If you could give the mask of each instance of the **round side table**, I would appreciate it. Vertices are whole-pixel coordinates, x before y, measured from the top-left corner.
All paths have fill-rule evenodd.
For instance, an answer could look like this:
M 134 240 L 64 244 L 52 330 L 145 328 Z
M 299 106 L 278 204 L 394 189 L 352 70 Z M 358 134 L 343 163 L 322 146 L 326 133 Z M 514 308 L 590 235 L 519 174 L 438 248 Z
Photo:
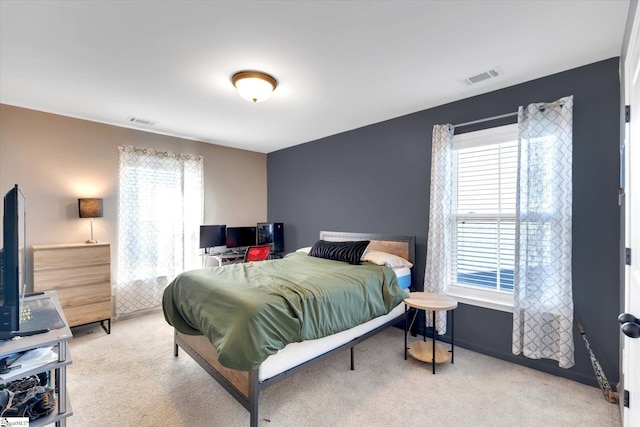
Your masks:
M 411 292 L 408 298 L 404 299 L 405 305 L 405 360 L 407 360 L 407 354 L 418 360 L 432 364 L 432 373 L 435 374 L 435 364 L 445 362 L 451 359 L 451 363 L 454 363 L 454 354 L 453 311 L 451 317 L 451 349 L 449 350 L 442 343 L 436 343 L 436 312 L 454 310 L 458 304 L 456 300 L 446 295 L 423 292 Z M 414 323 L 420 310 L 432 312 L 433 329 L 433 338 L 430 346 L 426 341 L 426 337 L 423 333 L 423 341 L 415 341 L 408 345 L 408 334 Z M 415 311 L 410 326 L 408 323 L 409 312 L 411 308 Z M 425 323 L 425 334 L 426 332 L 426 321 Z

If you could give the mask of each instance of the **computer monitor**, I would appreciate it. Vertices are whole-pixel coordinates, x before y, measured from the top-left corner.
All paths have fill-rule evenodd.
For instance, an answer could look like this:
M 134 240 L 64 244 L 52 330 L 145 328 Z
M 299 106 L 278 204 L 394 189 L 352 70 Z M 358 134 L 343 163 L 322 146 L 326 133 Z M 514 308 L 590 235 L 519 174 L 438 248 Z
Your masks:
M 200 225 L 200 234 L 199 247 L 207 252 L 209 248 L 212 248 L 226 245 L 226 225 Z
M 256 245 L 256 227 L 255 226 L 251 227 L 227 227 L 226 232 L 226 244 L 227 248 L 239 248 Z

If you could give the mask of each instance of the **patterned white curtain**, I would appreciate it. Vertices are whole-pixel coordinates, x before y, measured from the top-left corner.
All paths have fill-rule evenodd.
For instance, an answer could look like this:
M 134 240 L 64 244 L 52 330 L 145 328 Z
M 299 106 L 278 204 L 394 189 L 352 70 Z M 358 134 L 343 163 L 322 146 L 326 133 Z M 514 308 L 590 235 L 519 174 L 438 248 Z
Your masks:
M 572 121 L 573 97 L 569 96 L 550 104 L 538 103 L 519 108 L 518 117 L 519 128 L 518 181 L 518 190 L 516 202 L 516 242 L 512 352 L 536 359 L 543 358 L 557 360 L 561 368 L 569 368 L 574 365 L 572 278 L 571 272 L 572 250 Z
M 119 145 L 118 265 L 115 290 L 116 300 L 116 315 L 159 307 L 164 289 L 177 274 L 184 271 L 199 268 L 199 230 L 203 217 L 203 158 L 199 156 L 172 153 Z
M 434 126 L 432 137 L 432 152 L 430 190 L 429 227 L 428 235 L 426 265 L 424 281 L 424 290 L 431 293 L 444 294 L 451 264 L 451 244 L 450 240 L 453 188 L 453 143 L 454 127 L 448 124 Z M 446 312 L 440 310 L 436 315 L 436 329 L 441 336 L 446 330 Z M 432 312 L 426 312 L 427 326 L 432 327 Z

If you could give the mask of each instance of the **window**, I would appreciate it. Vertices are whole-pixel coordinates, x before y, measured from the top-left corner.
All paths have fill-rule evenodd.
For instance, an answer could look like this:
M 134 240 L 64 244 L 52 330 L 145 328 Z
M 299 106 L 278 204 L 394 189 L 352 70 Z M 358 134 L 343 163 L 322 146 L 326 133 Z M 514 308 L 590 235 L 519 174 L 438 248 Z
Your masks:
M 452 263 L 447 293 L 466 303 L 507 311 L 511 311 L 513 304 L 513 295 L 515 248 L 515 228 L 518 128 L 516 124 L 453 136 L 453 201 L 451 221 L 451 246 L 453 250 Z
M 143 149 L 127 146 L 119 146 L 120 160 L 118 230 L 118 262 L 116 292 L 116 315 L 159 307 L 164 289 L 175 276 L 183 271 L 199 267 L 199 229 L 203 215 L 203 160 L 201 156 L 197 156 Z

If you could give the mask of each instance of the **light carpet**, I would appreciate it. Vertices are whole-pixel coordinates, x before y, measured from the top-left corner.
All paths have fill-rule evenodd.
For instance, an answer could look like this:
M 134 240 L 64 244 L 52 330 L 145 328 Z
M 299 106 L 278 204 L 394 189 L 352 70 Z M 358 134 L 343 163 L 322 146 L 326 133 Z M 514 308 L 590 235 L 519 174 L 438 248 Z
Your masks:
M 621 426 L 618 406 L 605 401 L 599 389 L 456 347 L 454 364 L 437 364 L 435 376 L 431 372 L 431 365 L 411 359 L 404 361 L 402 329 L 389 328 L 357 346 L 355 353 L 356 371 L 350 371 L 349 350 L 340 352 L 262 391 L 259 400 L 259 426 L 287 427 L 322 426 L 532 426 Z M 195 426 L 248 427 L 249 413 L 182 350 L 177 358 L 173 356 L 173 329 L 165 322 L 161 311 L 145 315 L 113 322 L 111 335 L 107 335 L 99 326 L 85 326 L 73 329 L 74 337 L 69 346 L 73 364 L 69 366 L 67 382 L 74 415 L 67 420 L 67 426 Z

